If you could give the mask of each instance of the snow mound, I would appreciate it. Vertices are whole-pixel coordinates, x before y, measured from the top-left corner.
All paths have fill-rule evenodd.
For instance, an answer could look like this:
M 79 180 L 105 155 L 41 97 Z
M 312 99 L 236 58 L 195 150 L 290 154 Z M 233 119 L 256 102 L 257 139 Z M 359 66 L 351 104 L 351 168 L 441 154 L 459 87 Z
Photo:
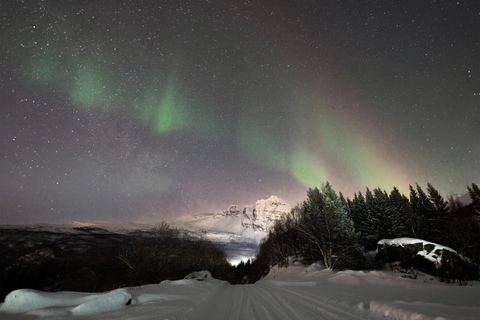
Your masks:
M 131 294 L 125 289 L 118 289 L 104 294 L 94 295 L 92 299 L 79 305 L 71 310 L 72 314 L 76 316 L 79 315 L 90 315 L 107 312 L 118 310 L 122 308 L 126 305 L 130 303 L 132 298 Z
M 74 315 L 89 315 L 118 310 L 127 304 L 131 299 L 131 295 L 124 289 L 118 289 L 107 293 L 97 294 L 91 294 L 68 292 L 61 292 L 57 293 L 43 292 L 31 289 L 19 289 L 12 292 L 6 296 L 4 303 L 0 306 L 0 310 L 10 313 L 26 313 L 35 310 L 53 307 L 75 307 L 70 311 Z
M 0 310 L 12 313 L 23 313 L 38 309 L 54 306 L 71 306 L 88 301 L 88 297 L 85 297 L 85 294 L 79 294 L 71 292 L 69 293 L 53 293 L 43 292 L 31 289 L 21 289 L 10 292 L 5 298 L 4 303 L 0 306 Z

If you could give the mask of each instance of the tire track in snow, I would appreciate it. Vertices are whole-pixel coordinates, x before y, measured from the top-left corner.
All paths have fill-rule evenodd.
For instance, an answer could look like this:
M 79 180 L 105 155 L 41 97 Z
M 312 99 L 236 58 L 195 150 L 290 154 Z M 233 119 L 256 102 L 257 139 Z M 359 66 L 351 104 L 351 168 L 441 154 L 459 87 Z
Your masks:
M 297 309 L 293 305 L 283 298 L 273 293 L 269 290 L 263 288 L 257 285 L 249 285 L 248 288 L 251 292 L 253 297 L 254 295 L 257 300 L 262 302 L 263 305 L 268 305 L 275 310 L 278 310 L 275 319 L 304 319 L 299 314 Z
M 265 287 L 267 291 L 278 292 L 282 292 L 281 296 L 288 300 L 293 300 L 293 305 L 302 305 L 307 308 L 317 311 L 316 319 L 322 319 L 318 316 L 323 315 L 326 319 L 337 320 L 359 320 L 372 319 L 370 314 L 355 314 L 350 312 L 350 310 L 333 305 L 324 298 L 324 297 L 307 292 L 300 289 L 288 289 L 281 286 L 277 286 L 269 284 L 261 284 L 261 286 Z M 307 316 L 305 319 L 313 319 Z
M 285 312 L 280 312 L 283 308 L 279 305 L 275 301 L 271 299 L 267 299 L 268 292 L 264 290 L 259 291 L 254 285 L 248 285 L 244 288 L 250 299 L 255 302 L 251 304 L 256 316 L 255 319 L 267 319 L 278 320 L 289 319 L 293 319 L 296 317 L 285 317 Z

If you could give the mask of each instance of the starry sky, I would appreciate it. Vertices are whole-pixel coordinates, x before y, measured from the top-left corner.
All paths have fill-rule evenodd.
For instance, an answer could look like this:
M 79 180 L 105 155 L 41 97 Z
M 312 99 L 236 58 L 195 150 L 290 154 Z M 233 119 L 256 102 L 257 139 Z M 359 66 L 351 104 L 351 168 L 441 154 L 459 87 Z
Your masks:
M 408 185 L 431 183 L 445 196 L 452 192 L 463 195 L 468 184 L 480 181 L 480 3 L 476 1 L 387 1 L 276 0 L 248 1 L 215 0 L 115 1 L 11 1 L 0 3 L 0 223 L 64 223 L 74 220 L 118 220 L 151 223 L 184 215 L 219 211 L 231 204 L 246 205 L 274 194 L 294 204 L 305 199 L 307 189 L 328 181 L 346 196 L 377 187 L 390 191 L 395 186 L 408 196 Z

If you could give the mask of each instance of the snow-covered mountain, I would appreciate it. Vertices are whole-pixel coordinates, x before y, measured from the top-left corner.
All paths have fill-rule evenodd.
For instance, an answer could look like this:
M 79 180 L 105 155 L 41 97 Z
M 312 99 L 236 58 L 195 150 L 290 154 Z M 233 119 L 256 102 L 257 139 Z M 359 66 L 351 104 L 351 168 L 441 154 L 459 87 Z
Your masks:
M 270 198 L 258 200 L 254 205 L 246 205 L 242 207 L 235 205 L 230 205 L 227 209 L 219 211 L 215 213 L 202 214 L 191 216 L 185 216 L 175 221 L 171 222 L 174 226 L 194 232 L 215 243 L 222 245 L 229 256 L 231 262 L 235 263 L 253 257 L 260 241 L 266 236 L 270 227 L 273 226 L 274 222 L 291 211 L 292 206 L 277 196 L 271 196 Z
M 245 239 L 255 239 L 259 240 L 265 236 L 272 225 L 284 215 L 291 211 L 292 206 L 285 201 L 276 196 L 271 196 L 270 198 L 258 200 L 254 205 L 246 205 L 242 207 L 235 205 L 230 205 L 226 210 L 222 210 L 215 213 L 203 214 L 192 216 L 185 216 L 174 222 L 173 224 L 191 231 L 201 231 L 205 234 L 212 232 L 217 233 L 222 232 L 228 234 L 234 234 Z

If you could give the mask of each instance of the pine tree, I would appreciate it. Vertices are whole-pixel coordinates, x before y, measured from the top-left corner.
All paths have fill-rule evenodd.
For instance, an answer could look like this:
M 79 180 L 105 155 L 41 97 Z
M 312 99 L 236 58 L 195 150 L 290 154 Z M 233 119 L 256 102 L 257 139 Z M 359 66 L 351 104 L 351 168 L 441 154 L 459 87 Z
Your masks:
M 373 189 L 374 199 L 372 213 L 374 215 L 376 224 L 374 230 L 376 237 L 377 242 L 382 239 L 386 239 L 393 238 L 393 223 L 391 215 L 393 210 L 391 209 L 390 204 L 389 198 L 385 191 L 383 191 L 379 188 Z
M 448 210 L 447 206 L 448 204 L 440 194 L 433 186 L 431 183 L 427 183 L 427 187 L 428 197 L 434 208 L 434 212 L 430 213 L 430 214 L 427 218 L 430 240 L 439 243 L 443 243 L 445 239 L 444 238 L 443 233 L 446 216 Z
M 431 183 L 427 183 L 427 187 L 428 197 L 431 202 L 434 206 L 437 213 L 438 214 L 442 215 L 447 214 L 448 210 L 447 208 L 448 204 L 440 194 L 432 185 Z
M 369 249 L 375 248 L 378 241 L 381 240 L 378 231 L 378 227 L 380 224 L 376 212 L 377 208 L 375 207 L 377 206 L 373 192 L 367 187 L 365 196 L 366 210 L 366 215 L 368 231 L 369 237 L 371 238 L 371 242 L 369 245 Z
M 360 235 L 359 244 L 366 250 L 371 250 L 375 249 L 378 241 L 377 236 L 375 231 L 376 225 L 374 217 L 372 216 L 371 207 L 373 204 L 373 196 L 370 190 L 367 188 L 366 192 L 370 206 L 370 208 L 367 204 L 367 200 L 360 191 L 356 196 L 353 201 L 355 215 L 353 218 L 355 229 Z
M 393 234 L 393 238 L 405 237 L 409 235 L 408 230 L 407 219 L 408 199 L 403 195 L 400 192 L 395 186 L 389 196 L 392 213 L 391 215 L 393 226 L 392 232 Z
M 480 190 L 477 184 L 473 183 L 472 182 L 471 186 L 467 186 L 467 189 L 470 197 L 474 206 L 475 210 L 480 214 Z
M 450 213 L 455 211 L 463 207 L 463 206 L 460 200 L 459 199 L 457 194 L 455 194 L 452 192 L 451 194 L 447 196 L 448 204 L 448 210 Z
M 336 262 L 344 263 L 349 261 L 351 250 L 357 248 L 357 240 L 353 222 L 350 219 L 341 200 L 336 194 L 330 183 L 328 181 L 322 188 L 322 192 L 317 188 L 307 190 L 307 198 L 303 205 L 301 217 L 297 226 L 298 233 L 303 239 L 313 259 L 316 259 L 318 254 L 322 258 L 326 268 L 334 269 Z
M 424 224 L 423 218 L 420 212 L 421 210 L 421 202 L 417 192 L 411 185 L 409 186 L 410 194 L 409 200 L 410 204 L 406 211 L 407 218 L 406 221 L 410 231 L 411 235 L 416 238 L 420 238 L 422 235 L 425 223 Z
M 348 204 L 345 198 L 342 193 L 343 192 L 339 192 L 339 195 L 338 196 L 342 204 L 347 212 L 348 212 Z

